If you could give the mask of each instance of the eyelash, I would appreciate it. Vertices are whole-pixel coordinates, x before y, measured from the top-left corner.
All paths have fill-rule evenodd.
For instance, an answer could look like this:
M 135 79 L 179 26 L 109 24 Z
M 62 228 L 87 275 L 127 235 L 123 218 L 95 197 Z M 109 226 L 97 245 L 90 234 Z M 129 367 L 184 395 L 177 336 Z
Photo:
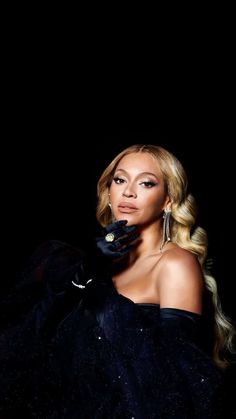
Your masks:
M 146 188 L 151 188 L 157 184 L 151 181 L 144 181 L 140 183 L 140 185 L 144 184 Z M 122 184 L 126 181 L 123 179 L 118 177 L 114 177 L 114 179 L 113 179 L 116 184 Z
M 140 184 L 144 184 L 147 188 L 151 188 L 157 184 L 151 181 L 145 181 Z

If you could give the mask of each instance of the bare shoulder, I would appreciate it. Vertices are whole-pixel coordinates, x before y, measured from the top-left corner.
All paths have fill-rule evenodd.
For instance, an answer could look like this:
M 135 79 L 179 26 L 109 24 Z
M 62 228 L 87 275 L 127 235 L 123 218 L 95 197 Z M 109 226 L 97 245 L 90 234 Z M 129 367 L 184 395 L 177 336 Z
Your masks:
M 174 247 L 164 253 L 162 259 L 158 277 L 158 291 L 160 298 L 160 303 L 161 307 L 169 307 L 182 309 L 200 313 L 201 311 L 201 306 L 203 283 L 203 276 L 201 267 L 196 256 L 189 251 L 178 247 Z
M 167 251 L 163 254 L 162 261 L 162 269 L 165 267 L 166 273 L 173 274 L 175 273 L 175 278 L 179 273 L 181 276 L 186 273 L 190 275 L 191 277 L 196 278 L 196 274 L 200 274 L 200 278 L 202 278 L 202 270 L 196 255 L 189 251 L 179 247 L 175 247 Z

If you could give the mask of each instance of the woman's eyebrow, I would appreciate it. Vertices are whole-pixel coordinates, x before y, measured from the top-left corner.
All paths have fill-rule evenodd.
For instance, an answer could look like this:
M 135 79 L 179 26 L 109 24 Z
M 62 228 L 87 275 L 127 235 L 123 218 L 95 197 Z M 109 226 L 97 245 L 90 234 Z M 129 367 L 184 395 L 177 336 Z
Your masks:
M 158 179 L 157 175 L 153 174 L 155 173 L 145 171 L 144 172 L 140 172 L 138 175 L 138 177 L 141 176 L 145 175 L 149 175 L 150 177 L 150 175 L 156 178 L 157 179 Z M 123 172 L 128 175 L 128 172 L 125 170 L 121 168 L 120 168 L 118 169 L 117 169 L 115 173 L 119 171 Z

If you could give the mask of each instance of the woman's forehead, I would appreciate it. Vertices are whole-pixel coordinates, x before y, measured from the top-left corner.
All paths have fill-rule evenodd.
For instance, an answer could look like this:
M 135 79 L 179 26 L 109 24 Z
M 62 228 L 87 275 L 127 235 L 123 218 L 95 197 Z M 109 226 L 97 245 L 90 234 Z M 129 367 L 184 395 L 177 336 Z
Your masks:
M 155 174 L 160 176 L 161 172 L 161 169 L 159 163 L 156 158 L 149 153 L 141 152 L 134 153 L 136 152 L 125 155 L 126 156 L 122 157 L 117 166 L 116 169 L 122 169 L 127 171 L 129 170 L 143 172 L 151 172 Z

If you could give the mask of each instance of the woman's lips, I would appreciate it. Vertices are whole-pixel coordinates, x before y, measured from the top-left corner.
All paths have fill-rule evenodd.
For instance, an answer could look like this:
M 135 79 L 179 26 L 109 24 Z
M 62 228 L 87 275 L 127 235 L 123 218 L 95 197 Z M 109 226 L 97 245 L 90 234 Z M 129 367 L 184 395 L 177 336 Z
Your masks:
M 137 211 L 138 208 L 135 205 L 128 203 L 123 202 L 118 205 L 118 210 L 123 213 L 129 213 Z

